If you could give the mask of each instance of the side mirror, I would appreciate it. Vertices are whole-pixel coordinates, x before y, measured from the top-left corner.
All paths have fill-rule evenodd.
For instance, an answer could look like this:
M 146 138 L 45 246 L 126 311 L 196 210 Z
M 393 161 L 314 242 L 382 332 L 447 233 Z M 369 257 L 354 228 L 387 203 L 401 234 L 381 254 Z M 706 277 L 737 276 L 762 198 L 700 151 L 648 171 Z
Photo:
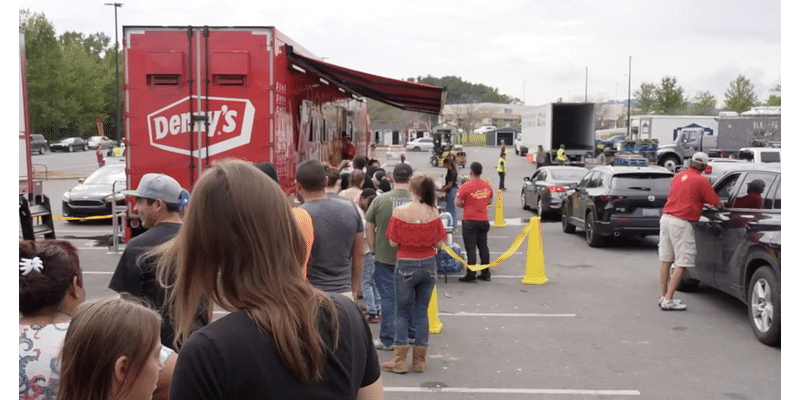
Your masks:
M 524 177 L 523 180 L 527 182 L 530 182 L 531 180 L 531 178 L 529 177 Z
M 80 178 L 82 179 L 78 179 L 79 184 L 82 184 L 84 182 L 84 178 Z

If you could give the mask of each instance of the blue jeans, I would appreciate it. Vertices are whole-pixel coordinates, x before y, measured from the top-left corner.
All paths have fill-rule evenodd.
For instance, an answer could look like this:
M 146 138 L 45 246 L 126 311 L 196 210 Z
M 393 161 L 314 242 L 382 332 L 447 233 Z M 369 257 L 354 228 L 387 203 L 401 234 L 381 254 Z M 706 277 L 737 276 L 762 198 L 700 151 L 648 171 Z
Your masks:
M 394 275 L 397 310 L 394 345 L 409 345 L 408 331 L 412 328 L 416 335 L 414 346 L 428 346 L 429 325 L 428 316 L 428 308 L 434 288 L 436 279 L 436 264 L 435 257 L 415 260 L 398 259 Z
M 393 345 L 395 334 L 395 322 L 396 308 L 394 292 L 394 265 L 382 263 L 378 261 L 374 261 L 375 269 L 374 279 L 380 297 L 381 315 L 379 338 L 384 345 L 388 346 Z
M 446 212 L 450 213 L 453 218 L 454 224 L 454 228 L 457 228 L 458 224 L 458 220 L 457 211 L 455 203 L 456 196 L 458 192 L 458 187 L 452 187 L 447 191 L 446 196 Z
M 375 266 L 372 253 L 367 253 L 364 260 L 362 277 L 361 282 L 361 286 L 366 309 L 369 314 L 378 314 L 381 310 L 381 304 L 380 306 L 381 297 L 378 291 L 375 281 Z

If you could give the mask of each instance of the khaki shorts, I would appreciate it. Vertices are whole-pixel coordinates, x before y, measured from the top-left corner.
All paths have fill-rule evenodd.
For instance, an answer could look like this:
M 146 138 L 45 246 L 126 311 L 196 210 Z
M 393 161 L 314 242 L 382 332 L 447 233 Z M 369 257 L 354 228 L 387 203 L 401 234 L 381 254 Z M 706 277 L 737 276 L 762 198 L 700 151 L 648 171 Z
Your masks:
M 695 267 L 696 247 L 692 223 L 683 219 L 666 214 L 663 214 L 660 220 L 659 253 L 659 258 L 661 262 L 674 262 L 676 267 Z

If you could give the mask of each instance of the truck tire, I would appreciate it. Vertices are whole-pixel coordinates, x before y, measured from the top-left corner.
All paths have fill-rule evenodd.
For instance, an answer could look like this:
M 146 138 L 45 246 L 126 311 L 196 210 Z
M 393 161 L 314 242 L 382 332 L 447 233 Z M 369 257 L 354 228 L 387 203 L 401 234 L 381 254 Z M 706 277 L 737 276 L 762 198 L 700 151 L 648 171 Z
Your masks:
M 748 285 L 747 303 L 748 307 L 749 321 L 755 335 L 760 342 L 770 346 L 779 346 L 781 333 L 781 301 L 780 290 L 774 273 L 769 266 L 761 266 L 753 275 Z
M 659 160 L 658 165 L 662 166 L 671 171 L 672 172 L 676 172 L 680 164 L 680 160 L 676 157 L 672 155 L 668 155 Z
M 439 163 L 438 157 L 434 155 L 430 158 L 430 162 L 433 167 L 438 167 Z

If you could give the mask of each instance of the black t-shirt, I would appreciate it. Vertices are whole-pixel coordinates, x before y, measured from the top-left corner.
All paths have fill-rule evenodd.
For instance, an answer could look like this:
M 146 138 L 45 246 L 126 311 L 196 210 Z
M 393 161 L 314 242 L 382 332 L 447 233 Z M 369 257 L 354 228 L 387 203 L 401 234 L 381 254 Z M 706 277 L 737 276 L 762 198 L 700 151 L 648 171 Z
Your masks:
M 291 399 L 356 399 L 359 388 L 369 386 L 380 378 L 380 367 L 368 324 L 355 303 L 342 295 L 328 293 L 336 306 L 340 326 L 338 348 L 332 353 L 329 349 L 322 382 L 304 383 L 297 380 L 283 362 L 271 334 L 263 335 L 245 312 L 232 313 L 193 333 L 182 347 L 174 372 L 170 390 L 170 400 L 186 399 L 190 400 Z M 330 350 L 332 343 L 331 332 L 323 332 L 323 337 Z M 329 326 L 329 317 L 321 317 L 321 326 Z
M 155 260 L 139 260 L 140 256 L 155 247 L 169 240 L 177 234 L 182 224 L 176 223 L 160 223 L 134 238 L 127 244 L 109 284 L 109 288 L 119 293 L 125 292 L 138 297 L 142 297 L 148 300 L 154 308 L 162 314 L 162 325 L 161 338 L 162 344 L 175 350 L 173 343 L 175 336 L 175 332 L 169 314 L 164 306 L 165 300 L 165 292 L 156 279 Z M 208 324 L 206 309 L 199 311 L 194 328 L 197 329 Z
M 457 180 L 458 179 L 458 175 L 455 169 L 448 169 L 445 178 L 445 184 L 446 186 L 447 182 L 452 182 L 451 190 L 452 188 L 456 188 L 458 187 Z

